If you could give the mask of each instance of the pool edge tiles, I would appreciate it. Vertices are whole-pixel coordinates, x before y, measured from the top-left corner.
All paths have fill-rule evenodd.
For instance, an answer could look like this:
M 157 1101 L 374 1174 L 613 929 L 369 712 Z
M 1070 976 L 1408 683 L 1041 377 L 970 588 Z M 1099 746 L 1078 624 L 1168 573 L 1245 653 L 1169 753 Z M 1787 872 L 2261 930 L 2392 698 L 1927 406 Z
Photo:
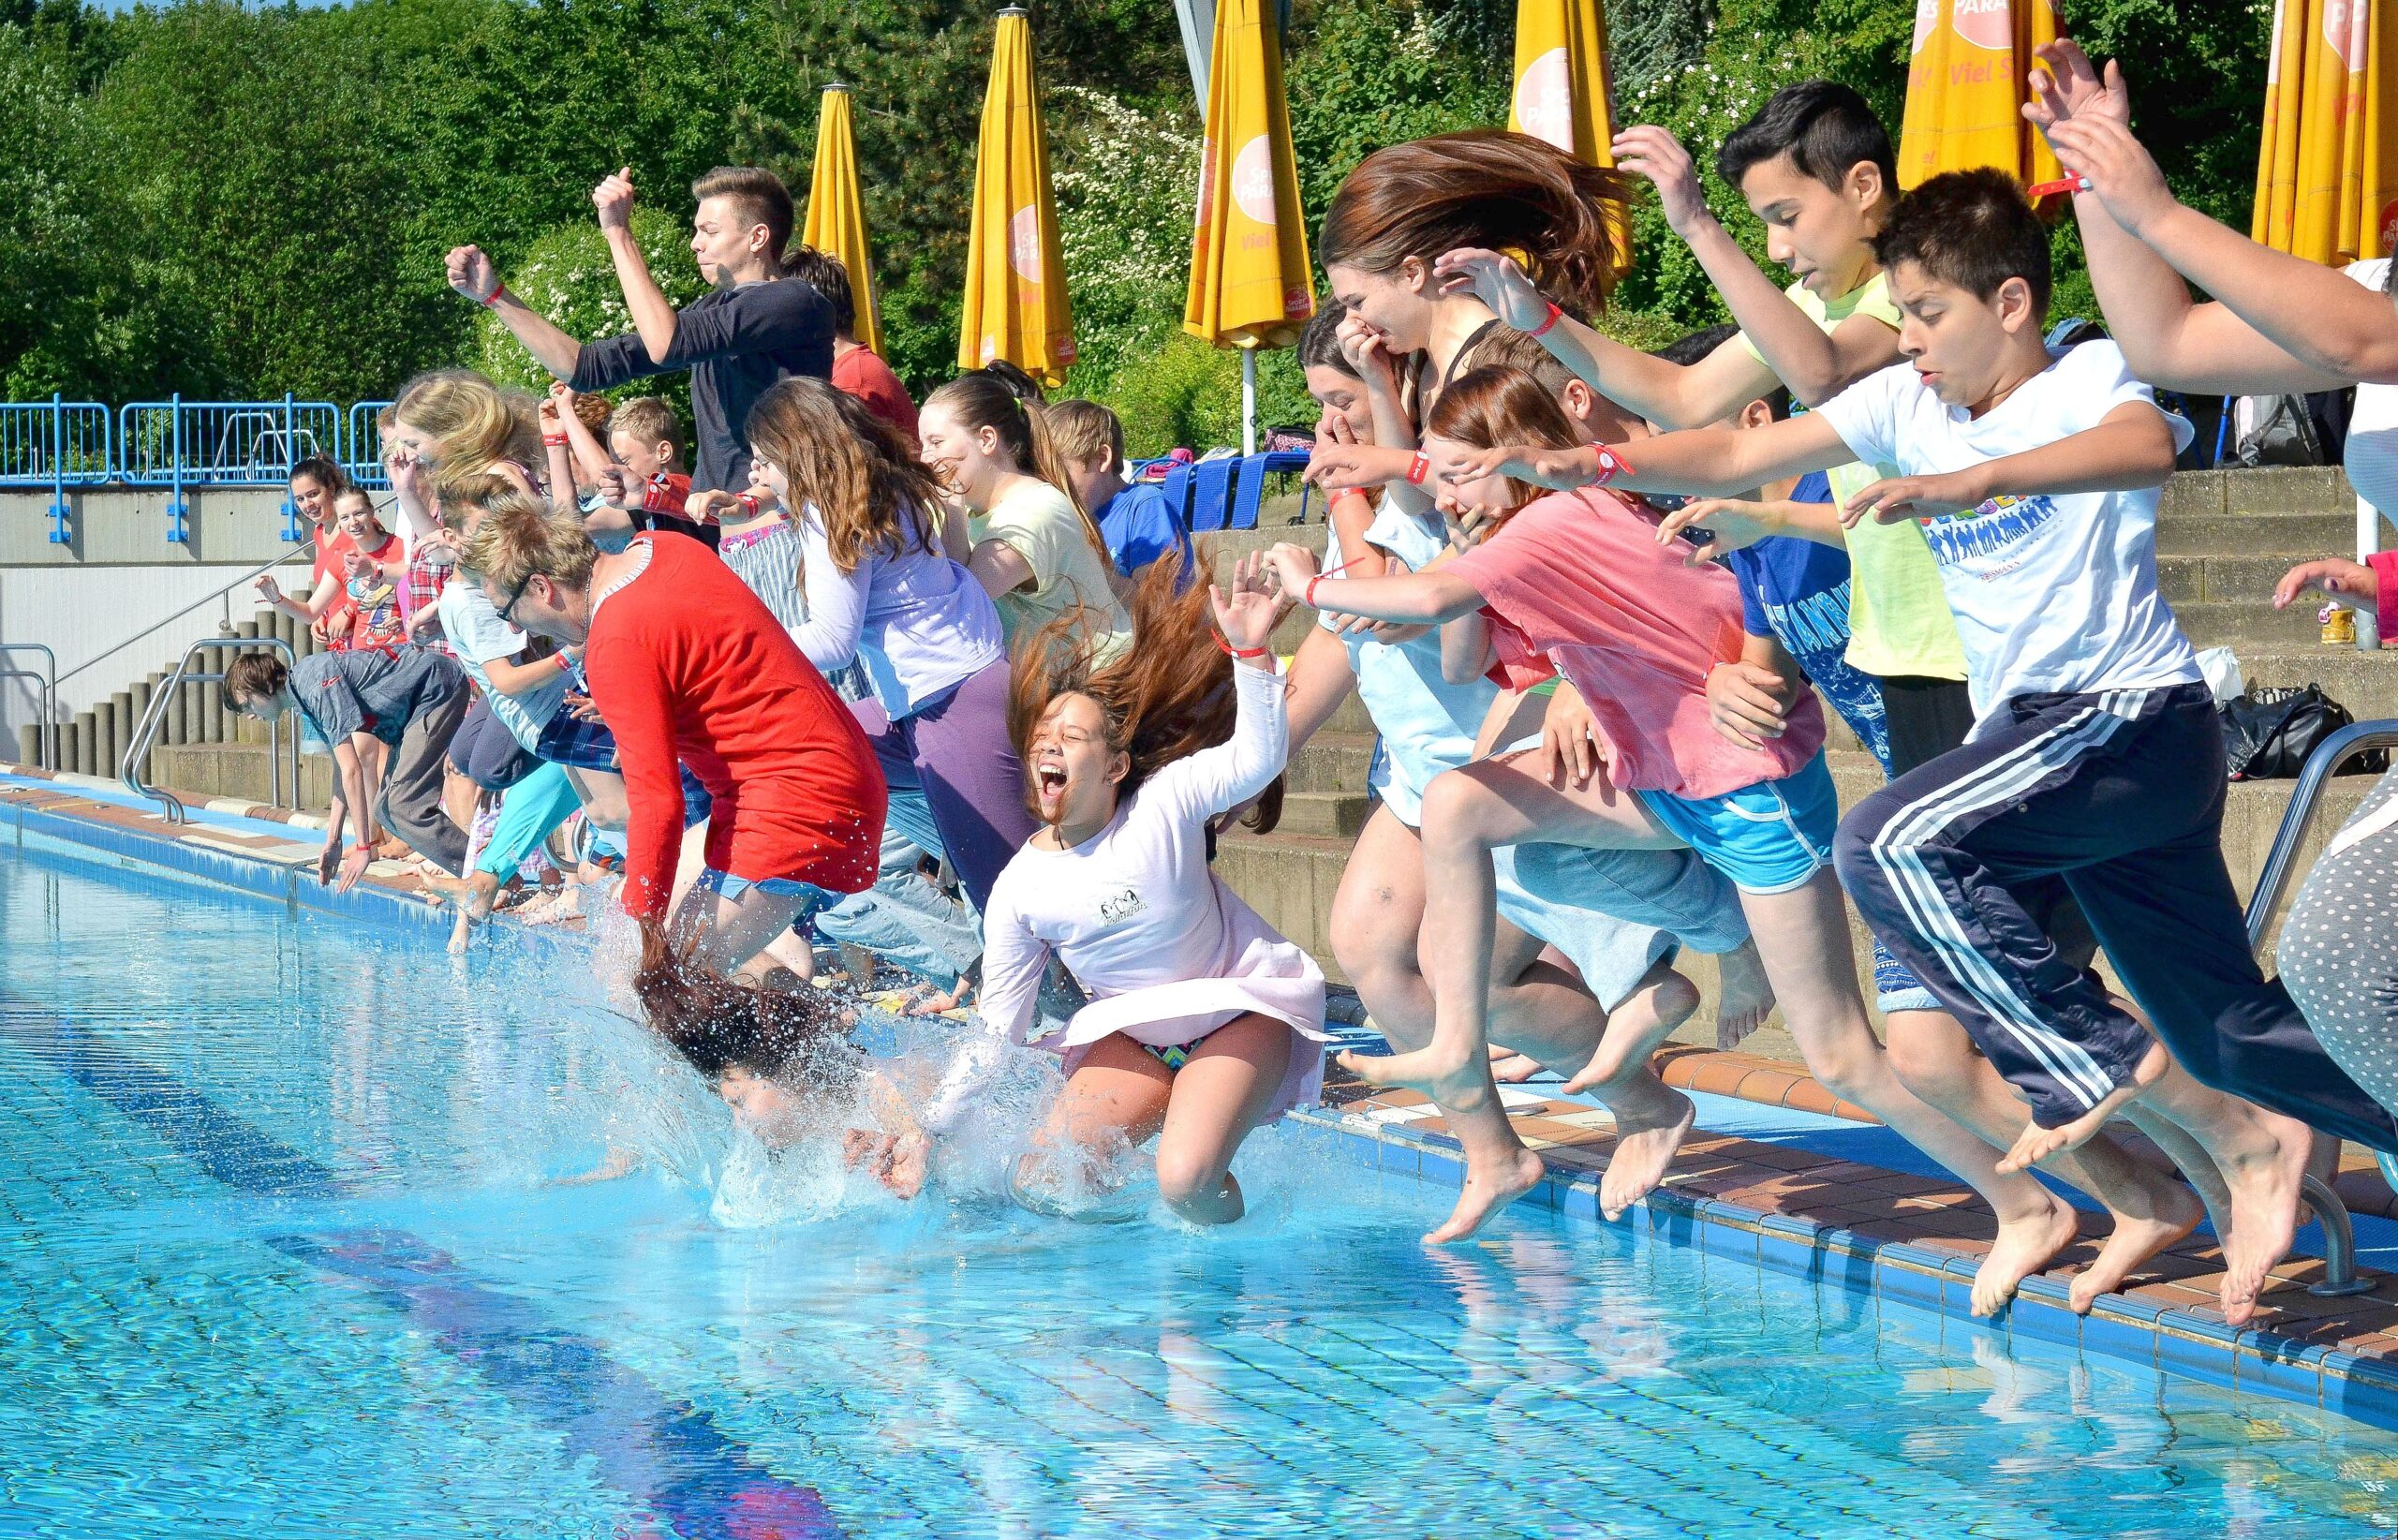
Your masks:
M 2259 1325 L 2235 1327 L 2193 1307 L 2167 1304 L 2139 1294 L 2103 1296 L 2084 1316 L 2070 1310 L 2065 1283 L 2048 1275 L 2026 1279 L 2014 1303 L 1989 1319 L 1971 1316 L 1969 1294 L 1976 1255 L 1724 1200 L 1668 1181 L 1615 1222 L 1606 1221 L 1597 1206 L 1598 1168 L 1542 1152 L 1550 1173 L 1520 1204 L 1552 1209 L 1563 1217 L 1626 1230 L 1723 1259 L 1934 1315 L 1963 1336 L 1986 1336 L 2009 1348 L 2016 1339 L 2136 1364 L 2216 1388 L 2313 1407 L 2376 1429 L 2398 1431 L 2398 1361 L 2384 1351 L 2357 1351 Z M 1358 1111 L 1354 1103 L 1300 1110 L 1294 1119 L 1368 1142 L 1375 1167 L 1443 1188 L 1459 1185 L 1458 1146 L 1445 1135 Z M 2286 1279 L 2278 1308 L 2302 1311 L 2304 1327 L 2348 1318 L 2351 1311 L 2376 1311 L 2398 1320 L 2398 1279 L 2381 1274 L 2372 1296 L 2317 1300 Z M 2275 1273 L 2304 1275 L 2309 1259 L 2293 1259 Z
M 1966 1296 L 1988 1222 L 1961 1187 L 1776 1144 L 1696 1131 L 1665 1183 L 1621 1221 L 1606 1222 L 1598 1207 L 1599 1148 L 1612 1140 L 1604 1113 L 1517 1091 L 1510 1116 L 1549 1169 L 1524 1203 L 1598 1224 L 1635 1226 L 1653 1238 L 1843 1291 L 1931 1312 L 1972 1334 L 2050 1343 L 2274 1399 L 2307 1404 L 2378 1429 L 2398 1429 L 2398 1277 L 2377 1274 L 2371 1295 L 2316 1300 L 2302 1287 L 2320 1261 L 2297 1256 L 2275 1270 L 2268 1325 L 2231 1328 L 2204 1304 L 2217 1254 L 2205 1241 L 2183 1242 L 2139 1274 L 2128 1293 L 2103 1296 L 2085 1316 L 2066 1308 L 2065 1281 L 2051 1273 L 2026 1280 L 2016 1304 L 1986 1321 L 1971 1317 Z M 0 806 L 22 842 L 109 856 L 125 868 L 151 866 L 296 908 L 389 923 L 446 924 L 447 915 L 422 901 L 413 879 L 373 872 L 347 896 L 316 883 L 303 863 L 252 851 L 193 824 L 178 829 L 137 809 L 76 795 L 67 788 L 15 777 L 0 783 Z M 1458 1147 L 1414 1093 L 1354 1096 L 1344 1103 L 1293 1114 L 1299 1123 L 1362 1141 L 1359 1153 L 1379 1169 L 1447 1187 L 1462 1181 Z M 1804 1076 L 1774 1062 L 1692 1048 L 1668 1080 L 1734 1095 L 1753 1084 L 1765 1103 L 1786 1106 Z

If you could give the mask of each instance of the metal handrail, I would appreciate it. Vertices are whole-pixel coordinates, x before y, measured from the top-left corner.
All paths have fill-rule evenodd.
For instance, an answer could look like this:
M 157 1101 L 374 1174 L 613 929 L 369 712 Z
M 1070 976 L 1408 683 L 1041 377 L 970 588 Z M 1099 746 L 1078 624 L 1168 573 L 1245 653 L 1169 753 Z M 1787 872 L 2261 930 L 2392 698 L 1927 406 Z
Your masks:
M 303 542 L 258 566 L 153 624 L 94 655 L 57 677 L 61 681 L 71 678 L 206 604 L 224 598 L 234 589 L 253 581 L 261 574 L 303 554 L 313 555 L 313 548 Z M 228 615 L 220 623 L 229 635 L 230 624 L 229 605 Z
M 2336 732 L 2316 748 L 2302 770 L 2246 911 L 2246 925 L 2251 948 L 2259 947 L 2293 876 L 2300 852 L 2310 833 L 2329 779 L 2355 757 L 2377 748 L 2398 748 L 2398 718 L 2359 722 Z M 2308 1292 L 2322 1297 L 2368 1293 L 2375 1284 L 2357 1276 L 2354 1227 L 2344 1203 L 2328 1185 L 2311 1175 L 2303 1178 L 2303 1197 L 2312 1205 L 2326 1237 L 2325 1277 Z M 2398 1158 L 2377 1149 L 2374 1157 L 2386 1182 L 2398 1191 Z
M 46 644 L 0 642 L 0 659 L 18 651 L 33 651 L 40 653 L 46 660 L 46 669 L 40 672 L 11 667 L 0 667 L 0 678 L 25 678 L 34 680 L 44 686 L 37 742 L 41 746 L 41 768 L 53 771 L 61 767 L 58 750 L 59 730 L 56 708 L 58 674 L 54 651 Z
M 223 681 L 224 672 L 193 673 L 190 665 L 197 655 L 212 649 L 266 649 L 281 653 L 290 668 L 299 661 L 291 646 L 277 636 L 251 638 L 221 636 L 196 640 L 186 649 L 170 678 L 154 692 L 120 764 L 120 780 L 130 792 L 160 803 L 163 816 L 171 826 L 188 822 L 184 803 L 171 792 L 150 787 L 140 772 L 166 714 L 185 682 L 215 684 Z M 270 807 L 283 807 L 281 770 L 281 719 L 279 712 L 267 719 L 269 734 Z M 292 773 L 293 807 L 298 805 L 300 733 L 292 733 Z

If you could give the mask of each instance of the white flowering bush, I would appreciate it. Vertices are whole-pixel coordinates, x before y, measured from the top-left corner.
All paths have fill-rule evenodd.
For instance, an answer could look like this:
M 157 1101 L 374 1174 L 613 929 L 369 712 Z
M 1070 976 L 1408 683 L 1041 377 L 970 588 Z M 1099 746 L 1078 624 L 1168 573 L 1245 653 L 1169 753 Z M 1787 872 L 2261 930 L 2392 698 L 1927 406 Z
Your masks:
M 631 331 L 632 324 L 608 248 L 595 218 L 559 226 L 535 240 L 515 260 L 499 263 L 499 276 L 525 304 L 579 340 L 588 341 Z M 688 249 L 689 233 L 682 222 L 663 209 L 636 205 L 630 226 L 651 274 L 669 301 L 679 307 L 698 298 L 706 289 Z M 494 315 L 483 313 L 477 321 L 476 366 L 497 383 L 543 392 L 552 378 Z M 687 411 L 688 384 L 678 375 L 657 390 Z M 653 388 L 643 385 L 612 394 L 644 393 Z

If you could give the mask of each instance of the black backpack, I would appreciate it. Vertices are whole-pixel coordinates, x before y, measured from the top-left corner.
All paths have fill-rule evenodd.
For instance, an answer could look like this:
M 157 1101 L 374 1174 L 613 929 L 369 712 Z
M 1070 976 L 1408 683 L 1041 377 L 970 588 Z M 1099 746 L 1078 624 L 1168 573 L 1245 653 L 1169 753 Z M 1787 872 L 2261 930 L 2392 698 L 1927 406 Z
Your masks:
M 2217 709 L 2225 733 L 2230 781 L 2298 778 L 2313 751 L 2336 732 L 2354 723 L 2351 712 L 2327 696 L 2318 684 L 2299 688 L 2258 688 L 2220 704 Z M 2380 774 L 2389 767 L 2388 752 L 2374 750 L 2350 758 L 2341 774 Z

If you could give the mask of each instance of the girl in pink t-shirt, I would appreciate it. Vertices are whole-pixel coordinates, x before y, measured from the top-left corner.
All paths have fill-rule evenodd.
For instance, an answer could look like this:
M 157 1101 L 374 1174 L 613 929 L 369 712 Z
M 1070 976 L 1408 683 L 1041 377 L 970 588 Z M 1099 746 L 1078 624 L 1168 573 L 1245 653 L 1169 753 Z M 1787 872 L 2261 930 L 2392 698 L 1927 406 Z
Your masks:
M 1396 623 L 1444 623 L 1452 676 L 1494 667 L 1507 674 L 1554 666 L 1582 700 L 1561 693 L 1539 750 L 1482 761 L 1436 777 L 1422 800 L 1425 885 L 1456 904 L 1454 923 L 1428 928 L 1423 962 L 1437 1005 L 1433 1042 L 1423 1051 L 1343 1062 L 1372 1084 L 1419 1087 L 1441 1105 L 1468 1159 L 1464 1192 L 1433 1243 L 1462 1237 L 1541 1178 L 1543 1163 L 1514 1136 L 1489 1071 L 1486 1042 L 1495 901 L 1492 850 L 1536 841 L 1606 849 L 1688 846 L 1737 885 L 1768 974 L 1812 1074 L 1834 1094 L 1869 1110 L 1969 1181 L 2002 1217 L 2050 1211 L 2035 1181 L 1996 1172 L 1997 1150 L 1915 1097 L 1887 1065 L 1858 988 L 1844 902 L 1828 863 L 1838 807 L 1822 752 L 1821 707 L 1803 695 L 1761 748 L 1732 742 L 1711 727 L 1704 682 L 1716 663 L 1738 658 L 1743 620 L 1736 580 L 1655 540 L 1656 516 L 1605 491 L 1548 495 L 1495 475 L 1442 483 L 1441 509 L 1460 526 L 1497 530 L 1417 572 L 1355 581 L 1320 577 L 1312 552 L 1285 543 L 1270 554 L 1282 584 L 1312 607 Z M 1502 444 L 1573 448 L 1576 436 L 1551 397 L 1528 373 L 1489 367 L 1455 380 L 1428 417 L 1421 481 L 1470 451 Z M 1688 1113 L 1678 1125 L 1623 1138 L 1615 1157 L 1665 1170 L 1691 1126 Z

